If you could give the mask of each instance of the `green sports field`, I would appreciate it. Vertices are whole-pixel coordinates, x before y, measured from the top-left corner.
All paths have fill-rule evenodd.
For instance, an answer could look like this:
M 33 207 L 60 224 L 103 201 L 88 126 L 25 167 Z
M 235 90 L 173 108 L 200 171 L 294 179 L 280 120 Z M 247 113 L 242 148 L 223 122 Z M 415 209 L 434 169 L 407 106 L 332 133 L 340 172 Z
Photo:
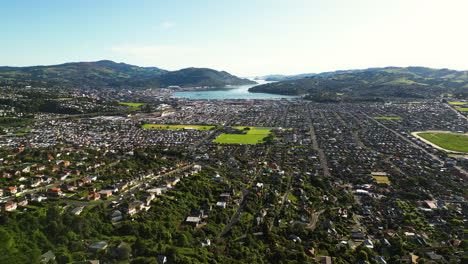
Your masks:
M 130 110 L 137 110 L 141 108 L 141 106 L 145 105 L 145 103 L 139 103 L 123 102 L 119 102 L 120 106 L 121 105 L 127 106 Z
M 451 105 L 463 105 L 468 104 L 468 102 L 454 101 L 448 103 Z
M 445 149 L 459 152 L 463 152 L 468 153 L 468 136 L 462 134 L 440 133 L 418 133 L 418 137 L 419 136 Z
M 217 143 L 226 144 L 255 144 L 262 143 L 264 139 L 264 138 L 268 136 L 267 134 L 222 134 L 216 138 L 213 142 Z
M 206 130 L 210 130 L 214 128 L 215 128 L 215 126 L 197 125 L 176 125 L 156 124 L 145 124 L 141 126 L 144 129 L 161 129 L 172 130 L 189 129 Z
M 222 134 L 216 138 L 213 142 L 223 144 L 254 144 L 263 143 L 265 138 L 271 134 L 271 130 L 278 129 L 275 127 L 264 127 L 242 126 L 235 126 L 234 129 L 242 130 L 246 134 Z
M 468 108 L 454 108 L 459 111 L 466 112 L 468 111 Z

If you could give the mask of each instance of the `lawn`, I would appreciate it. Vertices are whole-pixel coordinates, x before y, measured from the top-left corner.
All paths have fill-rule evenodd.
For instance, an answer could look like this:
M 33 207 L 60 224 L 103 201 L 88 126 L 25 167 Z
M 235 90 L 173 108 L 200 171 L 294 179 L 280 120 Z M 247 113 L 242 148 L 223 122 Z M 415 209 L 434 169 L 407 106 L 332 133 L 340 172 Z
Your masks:
M 375 119 L 391 120 L 398 120 L 402 118 L 400 117 L 372 117 Z
M 390 185 L 390 182 L 387 176 L 373 176 L 374 180 L 379 184 L 385 184 Z
M 236 126 L 232 128 L 245 131 L 247 135 L 269 135 L 271 131 L 272 130 L 279 129 L 276 127 L 256 127 L 248 126 L 250 127 L 242 126 Z M 251 128 L 248 130 L 243 130 L 246 128 Z
M 74 98 L 58 98 L 53 100 L 60 101 L 69 101 L 73 99 Z
M 199 125 L 175 125 L 157 124 L 146 124 L 142 125 L 143 130 L 144 129 L 157 129 L 174 130 L 189 129 L 206 130 L 210 130 L 215 128 L 215 126 Z
M 448 103 L 451 105 L 463 105 L 468 104 L 467 102 L 455 101 L 451 102 Z
M 226 144 L 255 144 L 262 143 L 264 139 L 269 135 L 266 134 L 222 134 L 216 138 L 213 142 L 217 143 Z
M 417 135 L 445 149 L 459 152 L 463 152 L 468 153 L 468 136 L 463 134 L 440 133 L 420 133 Z
M 468 108 L 456 108 L 456 110 L 464 112 L 468 112 Z
M 128 107 L 132 110 L 136 110 L 141 109 L 139 108 L 147 103 L 139 103 L 123 102 L 119 102 L 120 105 L 124 105 Z

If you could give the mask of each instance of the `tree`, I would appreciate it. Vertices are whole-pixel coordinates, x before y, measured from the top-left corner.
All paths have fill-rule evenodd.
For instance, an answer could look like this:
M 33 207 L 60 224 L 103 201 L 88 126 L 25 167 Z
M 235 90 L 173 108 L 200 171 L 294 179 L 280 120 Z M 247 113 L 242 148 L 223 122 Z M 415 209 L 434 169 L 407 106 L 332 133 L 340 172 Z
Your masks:
M 362 250 L 361 250 L 358 255 L 358 257 L 359 259 L 364 261 L 368 261 L 368 255 L 366 251 Z
M 3 252 L 8 252 L 13 249 L 15 243 L 13 238 L 10 234 L 10 233 L 3 229 L 3 228 L 1 229 L 0 230 L 0 250 Z
M 118 250 L 118 259 L 121 260 L 128 260 L 130 257 L 131 251 L 132 251 L 130 246 L 126 243 L 122 242 L 119 246 L 117 250 Z

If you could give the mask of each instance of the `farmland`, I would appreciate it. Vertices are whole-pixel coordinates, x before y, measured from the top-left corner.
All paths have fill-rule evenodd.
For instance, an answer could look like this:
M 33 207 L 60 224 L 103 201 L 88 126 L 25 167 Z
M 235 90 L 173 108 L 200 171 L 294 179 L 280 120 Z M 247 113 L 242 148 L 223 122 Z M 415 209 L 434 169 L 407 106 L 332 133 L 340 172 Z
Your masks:
M 468 152 L 468 136 L 463 134 L 440 133 L 418 133 L 418 137 L 419 136 L 433 143 L 442 148 L 449 150 L 460 152 Z

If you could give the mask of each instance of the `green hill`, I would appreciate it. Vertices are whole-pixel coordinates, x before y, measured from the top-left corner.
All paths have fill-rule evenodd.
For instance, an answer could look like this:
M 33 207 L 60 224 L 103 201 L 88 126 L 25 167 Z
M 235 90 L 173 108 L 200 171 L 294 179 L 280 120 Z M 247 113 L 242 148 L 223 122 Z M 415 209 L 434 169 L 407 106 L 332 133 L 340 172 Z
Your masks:
M 41 81 L 55 84 L 75 86 L 83 86 L 97 88 L 103 87 L 120 88 L 126 87 L 130 88 L 165 87 L 172 85 L 176 85 L 184 87 L 236 85 L 249 84 L 255 83 L 249 80 L 239 78 L 228 73 L 202 68 L 190 68 L 177 71 L 169 71 L 154 67 L 142 67 L 105 60 L 94 62 L 87 62 L 67 63 L 58 65 L 46 66 L 16 67 L 0 67 L 0 80 L 22 80 Z
M 387 67 L 335 74 L 319 74 L 315 76 L 266 84 L 253 87 L 248 90 L 252 92 L 263 92 L 289 95 L 320 94 L 324 93 L 337 94 L 343 94 L 347 96 L 371 96 L 416 97 L 428 97 L 437 96 L 443 93 L 453 93 L 466 92 L 468 80 L 468 72 L 443 69 L 435 69 L 420 67 L 409 67 L 405 68 L 393 67 Z

